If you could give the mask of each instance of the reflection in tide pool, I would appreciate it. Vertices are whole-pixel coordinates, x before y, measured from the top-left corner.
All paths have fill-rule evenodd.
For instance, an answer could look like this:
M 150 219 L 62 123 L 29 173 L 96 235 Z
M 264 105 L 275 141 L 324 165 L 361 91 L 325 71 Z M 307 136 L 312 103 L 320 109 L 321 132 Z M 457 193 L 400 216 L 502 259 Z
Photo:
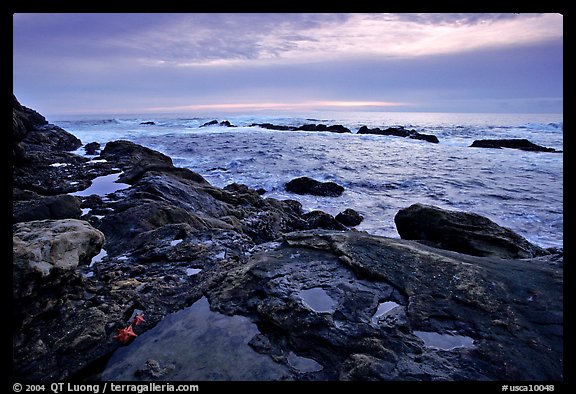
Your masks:
M 117 182 L 119 178 L 122 173 L 115 173 L 107 175 L 98 177 L 92 180 L 91 185 L 87 188 L 83 190 L 72 193 L 69 193 L 75 196 L 81 196 L 85 197 L 93 194 L 101 196 L 104 196 L 111 193 L 131 187 L 129 184 L 121 183 Z
M 474 343 L 473 339 L 469 337 L 465 336 L 446 334 L 441 334 L 434 332 L 414 331 L 414 334 L 424 341 L 426 347 L 434 348 L 444 350 L 451 350 L 464 347 L 469 348 L 473 347 Z
M 160 380 L 193 380 L 197 381 L 208 380 L 278 380 L 289 376 L 288 368 L 275 362 L 268 356 L 257 353 L 247 344 L 259 331 L 256 325 L 244 316 L 228 316 L 211 311 L 207 299 L 203 297 L 188 308 L 168 316 L 155 327 L 139 336 L 129 345 L 118 349 L 111 358 L 102 376 L 102 380 L 145 380 L 149 379 L 144 372 L 151 365 L 160 365 L 165 371 L 165 376 L 161 376 Z
M 202 271 L 201 269 L 193 268 L 186 268 L 186 275 L 188 276 L 192 276 L 197 274 Z
M 321 313 L 333 313 L 335 309 L 335 301 L 327 294 L 325 290 L 319 287 L 311 288 L 312 289 L 303 290 L 298 293 L 298 297 L 302 300 L 304 305 L 310 309 L 316 312 Z
M 387 302 L 380 303 L 378 306 L 377 310 L 374 315 L 373 315 L 371 320 L 372 324 L 376 325 L 380 319 L 380 318 L 386 314 L 390 311 L 399 306 L 401 306 L 397 303 L 392 301 L 385 301 Z

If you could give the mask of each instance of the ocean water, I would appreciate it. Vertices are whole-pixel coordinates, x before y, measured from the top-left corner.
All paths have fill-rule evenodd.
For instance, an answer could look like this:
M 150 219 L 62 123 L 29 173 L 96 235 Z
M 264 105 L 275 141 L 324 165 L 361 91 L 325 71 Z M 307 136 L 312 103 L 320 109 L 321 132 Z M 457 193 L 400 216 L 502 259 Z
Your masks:
M 264 197 L 299 200 L 306 211 L 319 209 L 334 215 L 349 207 L 358 211 L 366 218 L 357 228 L 374 234 L 398 238 L 393 218 L 398 211 L 414 203 L 430 204 L 447 209 L 475 212 L 517 232 L 532 242 L 543 247 L 563 247 L 563 154 L 531 152 L 509 149 L 489 149 L 468 147 L 476 139 L 499 138 L 525 138 L 537 144 L 563 151 L 563 118 L 561 114 L 478 114 L 422 113 L 326 112 L 273 116 L 260 114 L 225 116 L 157 115 L 62 117 L 49 120 L 75 135 L 85 143 L 94 141 L 102 143 L 120 139 L 129 140 L 162 152 L 172 157 L 175 165 L 188 168 L 201 174 L 212 184 L 219 187 L 235 182 L 266 190 Z M 300 196 L 284 191 L 284 183 L 301 176 L 308 176 L 321 181 L 333 181 L 345 187 L 346 191 L 339 197 Z M 361 125 L 376 127 L 402 126 L 438 136 L 439 144 L 399 137 L 355 134 Z M 327 132 L 280 131 L 250 127 L 253 122 L 295 126 L 312 123 L 341 124 L 349 128 L 354 134 L 339 134 Z M 238 127 L 213 126 L 199 127 L 212 119 L 229 121 Z M 154 125 L 139 124 L 146 121 L 154 121 Z

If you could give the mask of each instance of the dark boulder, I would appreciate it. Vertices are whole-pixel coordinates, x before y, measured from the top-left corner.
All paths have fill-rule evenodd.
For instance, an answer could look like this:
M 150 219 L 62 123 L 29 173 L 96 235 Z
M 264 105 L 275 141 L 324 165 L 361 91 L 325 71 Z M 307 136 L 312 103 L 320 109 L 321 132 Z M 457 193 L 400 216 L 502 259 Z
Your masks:
M 309 228 L 313 229 L 316 228 L 330 230 L 348 230 L 342 223 L 338 221 L 331 215 L 322 211 L 316 211 L 311 211 L 301 216 L 308 224 Z
M 505 148 L 517 149 L 521 150 L 539 152 L 561 152 L 552 148 L 544 147 L 533 143 L 526 139 L 486 139 L 482 140 L 475 140 L 469 147 L 494 148 L 498 149 Z
M 335 218 L 339 222 L 348 227 L 353 227 L 359 225 L 364 219 L 362 215 L 356 211 L 352 209 L 348 208 L 342 212 L 338 213 Z
M 320 182 L 308 177 L 301 177 L 292 180 L 285 185 L 286 191 L 302 195 L 307 194 L 321 196 L 338 197 L 346 190 L 341 186 L 333 182 Z
M 531 243 L 521 236 L 506 228 L 500 226 L 489 219 L 474 213 L 445 210 L 437 207 L 419 204 L 414 204 L 409 207 L 399 211 L 394 218 L 397 230 L 402 239 L 425 241 L 425 243 L 433 245 L 438 248 L 450 250 L 475 256 L 489 256 L 507 259 L 515 259 L 530 258 L 550 254 L 545 250 Z
M 16 189 L 13 193 L 14 200 L 13 203 L 13 223 L 36 220 L 53 219 L 79 219 L 81 215 L 80 200 L 76 197 L 67 194 L 51 196 L 41 196 L 33 192 Z
M 87 155 L 97 155 L 101 148 L 101 145 L 97 142 L 93 142 L 86 144 L 84 147 L 84 149 Z
M 140 125 L 153 125 L 157 124 L 153 121 L 143 121 L 145 122 L 141 122 Z

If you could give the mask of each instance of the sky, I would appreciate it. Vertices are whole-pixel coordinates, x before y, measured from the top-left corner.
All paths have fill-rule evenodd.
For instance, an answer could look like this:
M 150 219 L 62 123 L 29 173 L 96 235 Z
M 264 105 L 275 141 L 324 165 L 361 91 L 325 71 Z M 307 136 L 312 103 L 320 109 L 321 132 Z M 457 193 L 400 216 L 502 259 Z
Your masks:
M 563 16 L 559 14 L 360 14 L 286 14 L 239 13 L 221 14 L 166 14 L 16 13 L 13 17 L 13 90 L 19 102 L 46 115 L 157 113 L 273 113 L 323 110 L 375 111 L 563 113 Z

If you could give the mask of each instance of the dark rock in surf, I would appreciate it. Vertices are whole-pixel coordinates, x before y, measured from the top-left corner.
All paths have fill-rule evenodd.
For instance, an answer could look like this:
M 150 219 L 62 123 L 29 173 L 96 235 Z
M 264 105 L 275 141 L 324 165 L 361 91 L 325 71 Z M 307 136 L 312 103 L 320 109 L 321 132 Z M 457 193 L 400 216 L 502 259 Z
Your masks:
M 366 134 L 383 135 L 390 136 L 407 137 L 410 135 L 410 131 L 402 127 L 390 127 L 386 129 L 374 128 L 368 128 L 367 126 L 363 126 L 358 130 L 357 134 Z
M 217 121 L 219 120 L 212 120 L 201 125 L 200 127 L 204 127 L 217 125 L 227 127 L 237 127 L 233 125 L 228 121 L 226 120 L 219 122 Z
M 398 232 L 403 239 L 424 241 L 429 244 L 441 249 L 450 250 L 475 256 L 488 256 L 509 259 L 531 258 L 549 254 L 546 250 L 531 243 L 524 238 L 509 229 L 500 226 L 485 217 L 473 213 L 457 211 L 449 211 L 437 207 L 420 204 L 414 204 L 409 207 L 401 210 L 397 213 L 394 219 Z
M 254 123 L 249 126 L 251 127 L 260 127 L 266 129 L 272 130 L 287 131 L 294 131 L 298 129 L 297 127 L 291 126 L 280 125 L 276 125 L 269 123 Z
M 435 135 L 422 134 L 413 129 L 412 130 L 408 130 L 403 127 L 390 127 L 386 129 L 374 128 L 368 128 L 367 126 L 363 126 L 358 130 L 357 134 L 369 134 L 391 136 L 395 136 L 414 139 L 427 141 L 433 143 L 439 143 L 438 139 Z
M 330 230 L 348 230 L 342 223 L 338 221 L 331 215 L 322 211 L 316 211 L 312 211 L 303 215 L 303 219 L 308 223 L 309 228 L 313 229 L 316 228 Z
M 351 131 L 347 128 L 342 125 L 332 125 L 328 126 L 323 124 L 307 124 L 301 126 L 297 128 L 297 130 L 306 131 L 324 131 L 336 133 L 351 133 Z
M 227 120 L 223 121 L 222 120 L 219 124 L 220 126 L 229 127 L 236 127 L 236 126 L 232 124 Z
M 435 135 L 423 134 L 417 132 L 410 135 L 409 138 L 413 139 L 426 141 L 432 143 L 439 143 L 439 141 L 437 137 Z
M 203 124 L 200 126 L 198 127 L 205 127 L 214 125 L 218 125 L 218 120 L 213 120 L 208 122 L 207 122 Z
M 157 124 L 153 121 L 143 121 L 145 122 L 141 122 L 140 125 L 153 125 Z
M 486 139 L 482 140 L 475 140 L 469 147 L 492 148 L 499 149 L 504 148 L 517 149 L 526 151 L 543 152 L 562 152 L 556 150 L 553 148 L 544 147 L 533 143 L 526 139 Z
M 252 127 L 257 126 L 266 129 L 284 131 L 315 131 L 322 132 L 345 133 L 351 133 L 351 131 L 347 128 L 342 125 L 307 124 L 300 126 L 296 126 L 276 125 L 269 123 L 254 123 L 249 126 Z
M 319 196 L 336 197 L 340 196 L 345 190 L 343 187 L 333 182 L 320 182 L 308 177 L 301 177 L 292 180 L 285 185 L 285 190 L 294 193 L 302 195 L 307 194 Z
M 338 213 L 335 218 L 339 222 L 348 227 L 353 227 L 358 225 L 362 222 L 364 218 L 361 214 L 356 211 L 352 209 L 348 208 L 342 212 Z
M 101 145 L 97 142 L 93 142 L 86 144 L 84 147 L 84 149 L 87 155 L 97 155 L 101 148 Z

